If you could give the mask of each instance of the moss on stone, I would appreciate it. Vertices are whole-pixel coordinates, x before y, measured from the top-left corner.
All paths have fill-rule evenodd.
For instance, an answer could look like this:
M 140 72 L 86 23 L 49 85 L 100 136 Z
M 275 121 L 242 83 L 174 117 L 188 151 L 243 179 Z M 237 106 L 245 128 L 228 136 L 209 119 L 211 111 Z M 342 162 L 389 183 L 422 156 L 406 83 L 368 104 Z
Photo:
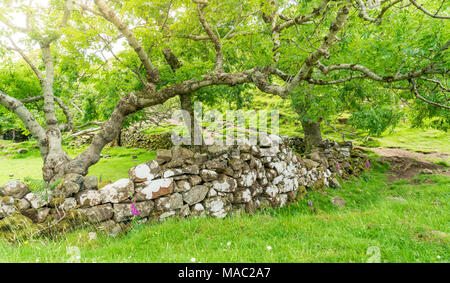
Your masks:
M 58 207 L 62 204 L 64 203 L 65 199 L 64 197 L 55 197 L 57 198 L 52 198 L 49 203 L 49 206 L 53 208 Z
M 112 184 L 112 181 L 110 180 L 105 180 L 107 181 L 103 181 L 98 184 L 98 188 L 99 190 L 104 187 L 110 184 Z

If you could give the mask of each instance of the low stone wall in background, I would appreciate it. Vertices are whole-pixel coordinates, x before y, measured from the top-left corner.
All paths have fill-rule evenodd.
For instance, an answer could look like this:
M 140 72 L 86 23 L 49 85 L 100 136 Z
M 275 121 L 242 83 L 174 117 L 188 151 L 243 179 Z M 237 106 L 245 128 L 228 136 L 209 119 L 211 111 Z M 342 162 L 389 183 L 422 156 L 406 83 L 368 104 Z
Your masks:
M 139 130 L 134 127 L 131 127 L 127 129 L 122 131 L 120 137 L 120 146 L 142 148 L 154 151 L 162 149 L 169 149 L 173 147 L 173 145 L 170 132 L 166 132 L 150 134 L 143 134 L 139 132 Z M 93 135 L 83 135 L 75 137 L 68 145 L 75 147 L 79 147 L 83 145 L 87 145 L 91 143 Z M 110 146 L 119 146 L 117 139 L 110 144 Z
M 0 231 L 7 229 L 12 217 L 20 217 L 21 221 L 29 220 L 40 227 L 57 227 L 67 229 L 73 221 L 97 224 L 101 227 L 114 227 L 118 229 L 120 225 L 136 218 L 141 221 L 158 220 L 177 216 L 181 217 L 206 215 L 223 218 L 231 214 L 245 212 L 250 213 L 266 207 L 283 207 L 306 193 L 307 189 L 318 189 L 329 186 L 340 187 L 337 177 L 347 177 L 358 173 L 365 168 L 366 157 L 350 143 L 338 143 L 326 140 L 322 142 L 319 149 L 302 158 L 288 146 L 294 142 L 296 138 L 283 138 L 276 136 L 269 136 L 262 139 L 258 145 L 221 146 L 209 146 L 205 153 L 195 153 L 183 147 L 175 147 L 171 150 L 158 151 L 155 160 L 135 166 L 129 170 L 129 177 L 100 187 L 95 176 L 85 177 L 75 174 L 68 174 L 52 191 L 30 192 L 28 185 L 17 180 L 11 181 L 0 188 L 0 220 Z
M 124 130 L 121 134 L 121 146 L 124 146 L 140 148 L 151 150 L 169 149 L 173 147 L 173 144 L 171 138 L 171 132 L 166 132 L 150 134 L 142 134 L 135 129 L 131 129 Z

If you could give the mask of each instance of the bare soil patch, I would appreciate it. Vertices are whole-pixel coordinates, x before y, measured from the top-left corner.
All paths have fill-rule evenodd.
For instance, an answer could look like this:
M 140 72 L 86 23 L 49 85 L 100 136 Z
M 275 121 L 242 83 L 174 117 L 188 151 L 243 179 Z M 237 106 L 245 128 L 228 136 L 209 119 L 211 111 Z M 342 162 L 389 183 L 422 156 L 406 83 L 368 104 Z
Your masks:
M 360 147 L 363 149 L 372 151 L 381 156 L 379 160 L 389 162 L 391 166 L 388 172 L 388 182 L 394 182 L 400 180 L 406 180 L 413 179 L 417 174 L 425 171 L 432 174 L 441 174 L 450 176 L 450 171 L 445 168 L 427 160 L 429 158 L 448 158 L 450 155 L 446 153 L 432 152 L 434 153 L 427 153 L 415 152 L 400 148 L 370 148 Z M 413 183 L 417 185 L 417 182 Z

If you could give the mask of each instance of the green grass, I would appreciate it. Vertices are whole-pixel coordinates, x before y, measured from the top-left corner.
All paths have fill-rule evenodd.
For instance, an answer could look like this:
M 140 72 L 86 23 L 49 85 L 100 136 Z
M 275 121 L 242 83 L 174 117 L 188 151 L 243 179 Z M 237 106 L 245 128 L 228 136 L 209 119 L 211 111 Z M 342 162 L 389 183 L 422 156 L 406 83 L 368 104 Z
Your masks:
M 203 218 L 191 219 L 170 219 L 162 223 L 137 225 L 131 232 L 117 239 L 101 235 L 95 240 L 89 242 L 87 233 L 91 230 L 85 229 L 67 234 L 64 238 L 55 241 L 44 239 L 19 243 L 15 245 L 0 242 L 0 262 L 66 262 L 69 258 L 67 247 L 74 246 L 80 249 L 80 262 L 190 262 L 191 258 L 195 258 L 197 262 L 366 262 L 370 255 L 366 254 L 370 246 L 380 249 L 381 262 L 449 262 L 449 193 L 450 177 L 436 175 L 420 175 L 413 184 L 403 181 L 392 184 L 386 183 L 385 166 L 373 165 L 372 171 L 345 184 L 341 190 L 330 189 L 323 192 L 309 192 L 306 198 L 282 209 L 261 211 L 252 216 L 246 215 L 235 216 L 224 219 Z M 334 196 L 339 196 L 347 201 L 346 207 L 340 209 L 332 205 L 330 199 Z M 307 205 L 307 201 L 312 201 L 317 213 Z M 389 199 L 396 196 L 397 200 Z M 268 251 L 267 246 L 273 247 Z
M 6 141 L 2 141 L 3 145 L 7 146 L 7 153 L 0 151 L 0 184 L 3 184 L 12 179 L 19 179 L 23 180 L 27 177 L 33 179 L 42 179 L 42 170 L 43 162 L 38 149 L 34 147 L 35 143 L 32 141 L 14 144 Z M 156 152 L 143 149 L 119 147 L 117 148 L 105 148 L 102 152 L 103 155 L 111 155 L 111 158 L 103 158 L 96 164 L 89 169 L 89 176 L 93 175 L 106 180 L 115 180 L 128 177 L 128 170 L 135 165 L 152 160 L 155 156 Z M 83 151 L 86 147 L 77 148 L 63 147 L 68 152 L 69 156 L 74 157 Z M 17 151 L 20 147 L 28 150 L 27 154 L 18 154 Z M 10 172 L 15 175 L 11 178 L 9 176 Z M 134 160 L 132 156 L 138 157 Z
M 397 147 L 409 149 L 422 152 L 435 152 L 450 153 L 450 133 L 432 129 L 424 129 L 410 128 L 402 125 L 396 128 L 393 133 L 385 133 L 382 137 L 378 139 L 382 147 Z

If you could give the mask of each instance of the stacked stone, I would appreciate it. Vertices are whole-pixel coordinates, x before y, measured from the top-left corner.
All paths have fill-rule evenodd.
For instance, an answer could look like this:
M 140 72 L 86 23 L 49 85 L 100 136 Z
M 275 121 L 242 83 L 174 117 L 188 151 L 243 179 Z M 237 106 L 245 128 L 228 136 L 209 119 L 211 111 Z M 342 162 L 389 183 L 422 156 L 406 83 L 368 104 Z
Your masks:
M 12 181 L 0 188 L 0 219 L 17 212 L 26 216 L 36 223 L 57 221 L 69 212 L 75 212 L 90 223 L 100 223 L 107 226 L 129 221 L 137 216 L 144 221 L 150 219 L 162 220 L 168 217 L 177 216 L 183 217 L 208 215 L 221 218 L 231 214 L 242 212 L 251 212 L 268 206 L 281 207 L 294 200 L 308 188 L 315 189 L 330 185 L 340 185 L 334 177 L 337 172 L 332 164 L 341 159 L 344 164 L 354 155 L 350 144 L 329 144 L 325 142 L 320 151 L 316 151 L 301 159 L 288 145 L 287 138 L 271 135 L 260 139 L 258 145 L 244 144 L 236 146 L 209 146 L 204 153 L 196 153 L 182 147 L 159 151 L 155 160 L 135 166 L 129 170 L 129 178 L 124 178 L 100 188 L 96 177 L 86 177 L 76 174 L 68 174 L 53 191 L 30 192 L 28 185 L 17 181 Z

